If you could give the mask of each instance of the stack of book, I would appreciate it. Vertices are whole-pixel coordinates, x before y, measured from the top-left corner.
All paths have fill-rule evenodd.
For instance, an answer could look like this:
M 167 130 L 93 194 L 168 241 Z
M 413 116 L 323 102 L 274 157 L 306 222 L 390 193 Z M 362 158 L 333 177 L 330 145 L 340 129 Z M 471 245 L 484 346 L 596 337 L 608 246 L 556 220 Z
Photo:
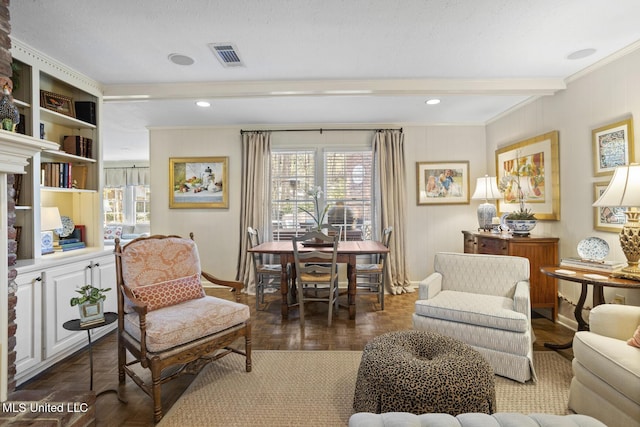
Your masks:
M 593 270 L 605 272 L 611 272 L 623 268 L 628 264 L 624 262 L 609 260 L 588 260 L 575 257 L 570 257 L 568 258 L 562 258 L 560 265 L 573 268 Z
M 54 243 L 54 251 L 68 251 L 72 250 L 85 248 L 86 244 L 78 238 L 63 238 L 57 241 L 59 242 Z

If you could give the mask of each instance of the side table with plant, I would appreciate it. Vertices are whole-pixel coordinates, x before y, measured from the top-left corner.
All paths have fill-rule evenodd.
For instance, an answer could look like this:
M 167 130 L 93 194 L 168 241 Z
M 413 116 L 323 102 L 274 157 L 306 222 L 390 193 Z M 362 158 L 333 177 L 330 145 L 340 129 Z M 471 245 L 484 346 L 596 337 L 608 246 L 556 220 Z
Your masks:
M 86 326 L 104 321 L 104 316 L 103 303 L 106 298 L 106 293 L 112 289 L 110 288 L 98 288 L 91 285 L 86 285 L 76 290 L 76 292 L 81 295 L 70 299 L 70 306 L 79 306 L 80 318 L 80 322 L 81 326 Z

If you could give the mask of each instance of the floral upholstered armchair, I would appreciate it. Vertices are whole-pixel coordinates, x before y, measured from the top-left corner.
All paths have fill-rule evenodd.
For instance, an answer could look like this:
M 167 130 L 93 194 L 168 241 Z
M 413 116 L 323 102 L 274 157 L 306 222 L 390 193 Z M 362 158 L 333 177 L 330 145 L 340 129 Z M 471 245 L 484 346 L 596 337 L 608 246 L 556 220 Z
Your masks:
M 195 241 L 177 236 L 156 236 L 137 238 L 122 247 L 117 238 L 115 247 L 118 295 L 118 367 L 120 385 L 125 383 L 125 373 L 153 399 L 155 423 L 162 419 L 161 385 L 183 373 L 196 374 L 209 362 L 233 352 L 245 357 L 246 371 L 251 372 L 250 310 L 248 306 L 237 302 L 205 295 L 200 280 L 201 276 L 213 283 L 234 288 L 237 301 L 243 284 L 239 282 L 221 280 L 201 271 L 199 255 Z M 134 370 L 135 365 L 150 370 L 151 382 L 145 382 Z M 177 364 L 178 370 L 163 377 L 163 369 Z M 240 338 L 244 338 L 244 348 L 233 342 Z M 127 351 L 133 359 L 128 361 Z

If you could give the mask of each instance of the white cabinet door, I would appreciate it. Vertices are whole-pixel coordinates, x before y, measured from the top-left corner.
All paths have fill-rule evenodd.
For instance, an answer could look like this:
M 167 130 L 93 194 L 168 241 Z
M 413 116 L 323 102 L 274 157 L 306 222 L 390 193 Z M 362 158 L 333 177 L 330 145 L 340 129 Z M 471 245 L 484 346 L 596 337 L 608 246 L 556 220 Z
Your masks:
M 41 272 L 30 272 L 18 275 L 15 280 L 18 287 L 17 291 L 16 320 L 16 380 L 19 385 L 25 372 L 39 364 L 42 360 L 42 292 L 43 282 Z
M 89 261 L 81 261 L 50 269 L 44 271 L 44 296 L 43 307 L 45 319 L 45 358 L 49 358 L 65 350 L 71 346 L 87 339 L 86 332 L 75 332 L 64 329 L 63 325 L 66 321 L 79 318 L 78 306 L 70 306 L 70 300 L 73 296 L 77 296 L 76 290 L 89 283 L 91 270 Z
M 104 302 L 104 312 L 117 312 L 116 276 L 115 255 L 111 254 L 110 255 L 104 256 L 94 259 L 91 270 L 93 286 L 105 289 L 106 288 L 112 289 L 107 294 L 106 300 Z

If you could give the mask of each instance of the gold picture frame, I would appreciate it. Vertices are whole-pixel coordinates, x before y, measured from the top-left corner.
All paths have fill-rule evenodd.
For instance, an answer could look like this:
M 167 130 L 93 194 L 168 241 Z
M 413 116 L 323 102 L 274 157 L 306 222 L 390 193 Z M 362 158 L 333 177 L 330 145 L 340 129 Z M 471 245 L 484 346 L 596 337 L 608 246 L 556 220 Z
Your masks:
M 497 178 L 499 183 L 507 176 L 517 176 L 525 197 L 525 207 L 533 212 L 537 220 L 560 220 L 559 149 L 559 131 L 552 131 L 547 133 L 514 143 L 496 150 L 496 168 Z M 499 213 L 515 211 L 520 209 L 518 197 L 514 192 L 505 191 L 502 198 L 497 203 Z
M 169 195 L 169 208 L 228 208 L 228 157 L 186 157 L 182 158 L 169 158 L 169 178 L 170 182 Z
M 469 192 L 469 161 L 445 161 L 441 162 L 416 162 L 416 179 L 417 201 L 417 205 L 469 204 L 470 197 Z
M 615 206 L 616 207 L 594 207 L 594 229 L 602 231 L 619 233 L 621 231 L 627 220 L 625 213 L 628 208 Z M 594 183 L 594 202 L 597 201 L 606 189 L 609 183 L 610 182 L 598 182 Z
M 612 175 L 617 165 L 627 165 L 634 161 L 633 118 L 623 120 L 600 127 L 592 130 L 593 157 L 594 159 L 594 176 Z

